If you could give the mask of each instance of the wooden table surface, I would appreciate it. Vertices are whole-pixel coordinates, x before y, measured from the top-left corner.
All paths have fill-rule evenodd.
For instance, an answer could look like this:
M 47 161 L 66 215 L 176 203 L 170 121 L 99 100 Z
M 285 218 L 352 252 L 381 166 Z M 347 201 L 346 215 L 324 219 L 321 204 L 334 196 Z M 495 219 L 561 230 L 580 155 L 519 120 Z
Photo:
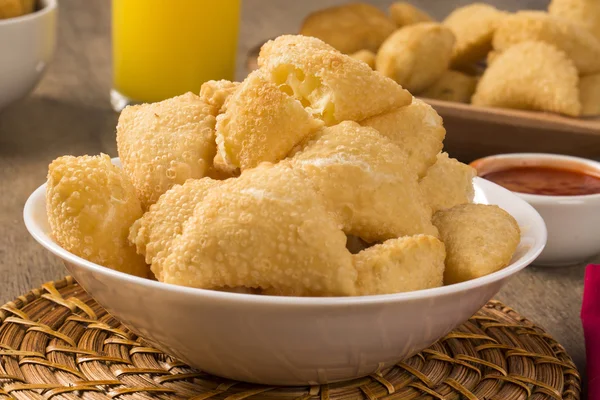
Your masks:
M 116 155 L 115 138 L 116 113 L 111 110 L 108 96 L 111 82 L 110 65 L 110 10 L 107 0 L 61 0 L 59 18 L 59 43 L 54 61 L 41 83 L 30 96 L 0 112 L 0 237 L 0 304 L 5 302 L 49 280 L 57 279 L 65 275 L 66 271 L 58 260 L 35 243 L 29 236 L 22 222 L 22 207 L 28 195 L 44 181 L 48 163 L 60 155 L 69 154 L 78 155 L 104 152 L 112 156 Z M 584 343 L 579 317 L 582 293 L 584 265 L 567 268 L 550 269 L 530 267 L 515 277 L 496 297 L 547 329 L 568 351 L 583 374 L 585 364 Z M 246 0 L 244 4 L 242 31 L 239 48 L 238 79 L 244 76 L 243 56 L 250 48 L 264 40 L 279 34 L 293 31 L 307 12 L 329 4 L 340 4 L 342 0 L 281 1 L 277 0 Z M 422 0 L 418 3 L 437 17 L 442 17 L 458 4 L 464 4 L 471 1 L 452 1 Z M 497 0 L 498 7 L 513 10 L 518 7 L 545 8 L 547 1 Z M 373 1 L 383 7 L 391 1 Z

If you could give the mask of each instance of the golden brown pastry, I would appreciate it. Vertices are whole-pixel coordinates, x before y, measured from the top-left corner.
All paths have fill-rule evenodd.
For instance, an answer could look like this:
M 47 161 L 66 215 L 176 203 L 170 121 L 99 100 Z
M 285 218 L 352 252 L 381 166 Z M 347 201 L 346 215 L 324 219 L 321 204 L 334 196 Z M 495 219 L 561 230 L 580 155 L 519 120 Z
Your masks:
M 48 220 L 53 237 L 61 247 L 75 255 L 102 266 L 141 277 L 148 277 L 149 269 L 142 256 L 137 255 L 135 249 L 127 240 L 129 228 L 134 221 L 142 216 L 141 204 L 136 197 L 135 189 L 122 171 L 111 163 L 111 159 L 106 154 L 98 156 L 83 156 L 79 157 L 65 156 L 58 158 L 50 164 L 47 178 L 46 205 Z
M 386 294 L 405 292 L 439 287 L 443 285 L 445 253 L 444 244 L 438 239 L 432 236 L 424 235 L 416 235 L 387 240 L 382 244 L 375 245 L 353 256 L 355 266 L 358 272 L 357 282 L 359 295 Z
M 390 5 L 389 10 L 390 16 L 399 28 L 405 26 L 423 22 L 435 22 L 434 18 L 424 11 L 416 7 L 409 3 L 403 1 L 399 1 Z
M 482 3 L 473 3 L 456 9 L 446 17 L 442 23 L 453 32 L 456 38 L 456 44 L 453 51 L 452 61 L 451 66 L 456 69 L 474 64 L 485 58 L 487 54 L 492 48 L 492 41 L 493 35 L 498 25 L 507 14 L 498 10 L 490 5 Z
M 600 3 L 596 0 L 552 0 L 548 8 L 549 13 L 552 15 L 570 20 L 576 24 L 587 29 L 600 41 Z
M 454 35 L 451 30 L 438 23 L 418 23 L 401 28 L 392 34 L 383 44 L 377 54 L 376 63 L 376 69 L 384 75 L 393 79 L 412 93 L 417 93 L 427 88 L 440 78 L 449 65 L 455 41 Z
M 283 91 L 299 100 L 311 114 L 321 119 L 328 125 L 333 125 L 346 120 L 360 121 L 371 116 L 377 115 L 411 103 L 412 96 L 394 81 L 377 73 L 364 63 L 337 51 L 318 39 L 299 36 L 285 35 L 266 43 L 262 48 L 257 62 L 270 75 L 270 79 Z
M 446 256 L 444 278 L 444 285 L 453 284 L 481 277 L 497 271 L 508 265 L 520 241 L 520 229 L 515 219 L 509 214 L 497 206 L 476 204 L 462 204 L 449 209 L 437 212 L 434 216 L 433 221 L 440 233 L 440 237 L 446 248 Z
M 462 163 L 455 159 L 451 158 L 445 152 L 437 155 L 437 160 L 435 164 L 428 169 L 426 174 L 419 184 L 424 197 L 434 212 L 453 207 L 461 204 L 473 202 L 474 194 L 473 179 L 476 175 L 476 171 L 471 167 Z
M 238 168 L 242 171 L 256 166 L 262 161 L 275 162 L 282 160 L 297 145 L 310 136 L 323 125 L 322 121 L 314 118 L 306 111 L 300 102 L 277 88 L 278 87 L 263 76 L 263 71 L 259 69 L 251 73 L 229 99 L 227 103 L 227 110 L 217 118 L 216 132 L 216 140 L 218 152 L 221 158 L 230 169 Z M 226 169 L 217 163 L 221 170 Z
M 556 17 L 540 11 L 522 11 L 515 14 L 508 16 L 501 21 L 494 35 L 493 46 L 496 51 L 504 51 L 514 45 L 526 41 L 542 41 L 552 45 L 566 53 L 568 57 L 572 59 L 580 74 L 592 74 L 600 71 L 600 41 L 590 32 L 584 28 L 566 19 Z
M 396 144 L 401 152 L 407 159 L 409 166 L 413 167 L 419 177 L 424 176 L 428 168 L 436 162 L 436 156 L 442 149 L 446 132 L 441 118 L 431 106 L 421 100 L 413 98 L 411 105 L 398 108 L 390 112 L 361 121 L 361 125 L 373 128 Z
M 183 232 L 173 243 L 171 252 L 164 264 L 162 281 L 169 283 L 200 288 L 239 287 L 270 289 L 291 295 L 345 296 L 356 294 L 356 273 L 351 256 L 345 246 L 346 237 L 334 219 L 330 217 L 319 196 L 301 174 L 283 162 L 275 165 L 264 163 L 256 168 L 244 171 L 239 178 L 228 180 L 211 190 L 196 208 L 193 215 L 184 225 Z
M 354 122 L 346 121 L 335 126 L 326 128 L 299 153 L 293 157 L 292 162 L 295 167 L 301 169 L 315 186 L 326 202 L 329 209 L 343 226 L 346 234 L 358 236 L 369 242 L 379 241 L 406 235 L 423 234 L 438 235 L 431 223 L 431 210 L 422 197 L 418 185 L 416 172 L 408 166 L 406 159 L 396 145 L 373 128 L 363 127 Z
M 450 70 L 446 70 L 439 79 L 426 89 L 419 94 L 419 96 L 432 99 L 465 103 L 469 103 L 477 85 L 477 78 L 458 71 Z
M 200 178 L 206 175 L 216 154 L 215 133 L 215 117 L 217 110 L 192 93 L 186 94 L 156 103 L 128 106 L 121 113 L 117 127 L 117 144 L 119 156 L 124 170 L 136 189 L 137 195 L 145 209 L 156 202 L 160 196 L 174 185 L 183 183 L 189 178 Z
M 381 44 L 396 28 L 394 22 L 383 12 L 370 4 L 355 2 L 320 10 L 309 15 L 304 21 L 299 34 L 319 38 L 343 53 L 351 54 L 363 49 L 376 52 Z
M 182 185 L 176 185 L 167 191 L 141 218 L 134 222 L 130 229 L 129 239 L 136 247 L 138 253 L 145 256 L 146 262 L 151 265 L 151 269 L 158 280 L 162 280 L 162 273 L 164 260 L 170 254 L 172 245 L 176 238 L 182 233 L 184 224 L 193 214 L 195 208 L 211 190 L 219 185 L 219 181 L 205 177 L 201 179 L 190 179 Z
M 544 42 L 524 42 L 513 46 L 498 56 L 488 68 L 479 81 L 471 103 L 475 105 L 535 110 L 560 113 L 571 116 L 578 116 L 581 112 L 578 87 L 579 81 L 577 70 L 573 62 L 566 54 L 555 47 Z
M 226 80 L 221 80 L 217 81 L 211 80 L 202 84 L 199 96 L 201 100 L 210 105 L 220 113 L 225 112 L 225 104 L 230 96 L 236 91 L 240 84 L 239 82 L 233 82 Z
M 363 49 L 355 53 L 351 54 L 351 57 L 358 60 L 365 62 L 371 69 L 375 69 L 376 54 L 368 50 Z

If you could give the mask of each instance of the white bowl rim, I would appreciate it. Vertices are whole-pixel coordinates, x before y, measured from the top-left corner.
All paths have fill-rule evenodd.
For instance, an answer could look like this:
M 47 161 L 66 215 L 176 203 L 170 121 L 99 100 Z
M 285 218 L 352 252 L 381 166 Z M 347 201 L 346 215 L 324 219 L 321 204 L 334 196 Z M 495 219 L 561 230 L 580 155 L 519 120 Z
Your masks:
M 515 159 L 534 159 L 553 160 L 559 163 L 562 161 L 570 161 L 587 165 L 596 170 L 600 173 L 600 162 L 590 159 L 573 156 L 549 153 L 506 153 L 483 157 L 473 161 L 470 165 L 477 163 L 484 164 L 492 160 Z M 512 192 L 529 202 L 550 204 L 555 203 L 559 203 L 568 204 L 572 202 L 575 204 L 580 201 L 593 201 L 600 200 L 600 193 L 595 194 L 577 195 L 568 195 L 554 196 L 526 193 Z
M 510 191 L 496 184 L 476 176 L 474 183 L 482 187 L 487 187 L 504 192 L 518 202 L 520 207 L 527 209 L 527 213 L 535 224 L 540 227 L 540 236 L 534 245 L 527 249 L 526 253 L 514 262 L 501 270 L 473 280 L 440 287 L 409 292 L 389 294 L 362 296 L 334 297 L 311 297 L 269 296 L 254 294 L 233 293 L 168 284 L 131 275 L 104 267 L 86 260 L 75 255 L 62 248 L 49 237 L 35 220 L 34 215 L 35 209 L 41 201 L 45 201 L 46 184 L 42 185 L 35 190 L 26 201 L 23 214 L 26 227 L 35 240 L 45 248 L 63 260 L 75 264 L 95 273 L 107 275 L 114 279 L 122 280 L 131 284 L 146 286 L 149 291 L 153 289 L 191 296 L 203 297 L 217 301 L 235 303 L 241 301 L 253 304 L 264 304 L 272 306 L 304 306 L 308 307 L 317 306 L 322 307 L 327 306 L 331 307 L 374 304 L 384 304 L 449 295 L 470 290 L 479 287 L 507 278 L 532 263 L 543 250 L 547 240 L 547 231 L 543 219 L 533 207 Z
M 13 17 L 4 19 L 0 19 L 0 27 L 35 19 L 39 18 L 57 8 L 58 5 L 57 0 L 40 0 L 42 6 L 40 9 L 30 13 L 16 17 Z

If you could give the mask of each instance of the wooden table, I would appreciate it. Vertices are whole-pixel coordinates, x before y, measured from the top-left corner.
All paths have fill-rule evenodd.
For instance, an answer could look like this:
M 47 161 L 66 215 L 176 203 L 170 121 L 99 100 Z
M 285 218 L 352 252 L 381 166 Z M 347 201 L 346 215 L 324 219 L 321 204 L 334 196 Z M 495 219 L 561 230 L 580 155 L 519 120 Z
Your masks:
M 5 302 L 46 281 L 61 278 L 67 272 L 58 260 L 35 243 L 26 231 L 22 221 L 23 204 L 30 193 L 44 181 L 48 163 L 59 155 L 70 154 L 77 155 L 104 152 L 112 156 L 116 156 L 115 137 L 116 114 L 111 110 L 108 95 L 110 87 L 110 12 L 107 0 L 60 0 L 59 43 L 55 59 L 43 81 L 31 96 L 0 112 L 0 304 Z M 584 371 L 584 342 L 579 318 L 584 265 L 569 268 L 549 269 L 530 267 L 514 278 L 497 297 L 547 329 L 571 354 L 580 370 Z M 276 35 L 287 32 L 298 23 L 309 10 L 342 1 L 315 0 L 298 2 L 274 0 L 246 0 L 244 6 L 240 53 L 241 59 L 253 45 Z M 419 3 L 441 18 L 455 5 L 466 1 L 453 1 L 423 0 Z M 516 9 L 517 5 L 541 8 L 546 7 L 547 1 L 497 0 L 506 9 Z M 243 58 L 238 71 L 238 77 L 244 77 Z M 382 7 L 391 1 L 375 1 Z

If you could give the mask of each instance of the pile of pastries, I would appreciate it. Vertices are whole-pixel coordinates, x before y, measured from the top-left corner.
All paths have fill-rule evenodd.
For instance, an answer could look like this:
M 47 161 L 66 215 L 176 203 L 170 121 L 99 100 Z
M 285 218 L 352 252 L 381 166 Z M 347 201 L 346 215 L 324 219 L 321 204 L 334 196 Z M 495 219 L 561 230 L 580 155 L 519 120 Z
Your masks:
M 66 250 L 105 267 L 167 283 L 206 289 L 290 296 L 346 296 L 396 293 L 437 287 L 483 276 L 508 266 L 520 240 L 520 229 L 513 217 L 497 206 L 472 204 L 474 170 L 443 153 L 444 130 L 442 119 L 429 105 L 417 99 L 396 82 L 316 38 L 291 34 L 266 43 L 260 51 L 259 66 L 243 82 L 207 81 L 198 94 L 189 93 L 156 103 L 130 106 L 121 111 L 117 128 L 117 146 L 122 168 L 112 164 L 108 155 L 58 157 L 49 167 L 47 186 L 47 211 L 53 237 Z
M 482 106 L 523 109 L 553 112 L 571 116 L 589 116 L 600 115 L 600 0 L 552 0 L 547 12 L 527 10 L 511 13 L 499 10 L 489 4 L 475 3 L 460 7 L 451 12 L 443 21 L 439 22 L 425 12 L 406 2 L 398 2 L 391 5 L 388 14 L 366 3 L 352 3 L 315 12 L 306 18 L 300 30 L 301 34 L 319 38 L 341 51 L 367 63 L 374 69 L 393 79 L 415 95 L 421 97 L 466 103 Z

